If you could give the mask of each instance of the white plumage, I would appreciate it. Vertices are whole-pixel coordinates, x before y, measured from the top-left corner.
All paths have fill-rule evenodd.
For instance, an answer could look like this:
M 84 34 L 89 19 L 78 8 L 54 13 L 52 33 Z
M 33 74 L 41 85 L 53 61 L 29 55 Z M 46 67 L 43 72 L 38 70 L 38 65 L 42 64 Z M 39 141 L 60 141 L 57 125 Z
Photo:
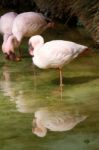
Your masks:
M 48 42 L 47 41 L 44 45 L 44 38 L 39 35 L 38 35 L 31 37 L 29 40 L 29 44 L 30 48 L 29 50 L 31 55 L 33 55 L 33 57 L 32 59 L 34 64 L 40 68 L 44 69 L 51 68 L 59 68 L 60 70 L 60 85 L 62 85 L 62 74 L 61 70 L 64 64 L 68 64 L 70 62 L 79 55 L 79 54 L 88 49 L 88 47 L 83 45 L 78 44 L 73 42 L 61 40 L 55 40 Z

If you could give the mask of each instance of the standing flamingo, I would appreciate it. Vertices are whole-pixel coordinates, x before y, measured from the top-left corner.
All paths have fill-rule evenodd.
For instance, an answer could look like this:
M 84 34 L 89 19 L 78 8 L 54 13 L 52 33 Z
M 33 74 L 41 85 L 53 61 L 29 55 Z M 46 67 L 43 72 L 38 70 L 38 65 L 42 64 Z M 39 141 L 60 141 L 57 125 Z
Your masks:
M 14 21 L 13 24 L 12 31 L 13 35 L 11 35 L 8 39 L 6 44 L 5 51 L 7 55 L 10 55 L 10 53 L 16 53 L 14 52 L 15 48 L 19 47 L 19 46 L 21 42 L 23 37 L 31 37 L 33 35 L 40 34 L 45 30 L 48 28 L 53 26 L 53 24 L 49 19 L 44 17 L 42 14 L 34 12 L 26 12 L 22 13 L 18 15 L 17 16 Z
M 0 17 L 0 32 L 3 36 L 3 40 L 2 49 L 3 53 L 6 53 L 5 47 L 6 49 L 6 44 L 8 37 L 12 34 L 12 30 L 13 22 L 17 15 L 17 13 L 13 12 L 9 12 L 5 14 Z
M 60 72 L 60 86 L 62 86 L 62 68 L 64 64 L 68 64 L 70 62 L 75 58 L 81 53 L 86 50 L 88 50 L 88 47 L 83 45 L 78 44 L 73 42 L 61 40 L 55 40 L 48 42 L 47 41 L 44 45 L 44 40 L 42 36 L 38 35 L 34 36 L 32 36 L 29 40 L 29 51 L 32 56 L 33 54 L 33 58 L 32 59 L 34 64 L 40 68 L 42 69 L 53 68 L 59 68 Z

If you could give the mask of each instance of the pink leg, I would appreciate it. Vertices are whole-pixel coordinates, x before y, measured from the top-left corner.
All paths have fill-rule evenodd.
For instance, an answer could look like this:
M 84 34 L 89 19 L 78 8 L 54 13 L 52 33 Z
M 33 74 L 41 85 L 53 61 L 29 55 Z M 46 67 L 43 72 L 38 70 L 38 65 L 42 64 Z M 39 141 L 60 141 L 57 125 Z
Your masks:
M 62 72 L 61 68 L 59 68 L 60 74 L 60 89 L 61 95 L 61 99 L 62 101 L 63 93 L 63 83 Z
M 63 69 L 59 68 L 60 74 L 60 85 L 62 88 L 63 85 L 63 81 L 62 74 L 62 70 Z

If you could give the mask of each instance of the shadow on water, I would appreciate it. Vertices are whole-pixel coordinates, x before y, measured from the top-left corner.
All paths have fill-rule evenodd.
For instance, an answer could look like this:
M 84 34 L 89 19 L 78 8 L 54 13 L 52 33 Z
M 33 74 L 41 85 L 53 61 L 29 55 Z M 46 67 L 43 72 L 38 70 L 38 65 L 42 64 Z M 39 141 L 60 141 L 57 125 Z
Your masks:
M 99 78 L 99 76 L 81 76 L 77 77 L 67 77 L 69 78 L 63 77 L 63 84 L 68 85 L 68 84 L 71 85 L 69 84 L 73 85 L 86 83 Z M 52 80 L 52 83 L 58 85 L 59 85 L 59 81 L 58 83 L 59 79 L 60 78 L 55 78 L 57 79 Z

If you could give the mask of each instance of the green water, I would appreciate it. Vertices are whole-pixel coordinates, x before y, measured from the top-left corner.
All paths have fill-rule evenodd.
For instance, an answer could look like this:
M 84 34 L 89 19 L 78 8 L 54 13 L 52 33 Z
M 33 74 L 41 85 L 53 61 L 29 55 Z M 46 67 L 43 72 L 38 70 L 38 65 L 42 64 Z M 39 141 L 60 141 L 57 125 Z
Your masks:
M 48 31 L 43 34 L 45 41 L 56 39 L 60 39 L 71 40 L 83 44 L 87 45 L 94 50 L 94 53 L 91 55 L 80 57 L 74 60 L 69 64 L 64 67 L 63 72 L 64 80 L 64 84 L 62 96 L 62 101 L 59 85 L 59 74 L 58 70 L 51 69 L 47 70 L 41 70 L 34 66 L 31 59 L 28 54 L 27 50 L 27 46 L 25 42 L 23 43 L 22 47 L 24 50 L 23 55 L 24 59 L 20 62 L 10 62 L 5 59 L 0 51 L 0 150 L 63 150 L 99 150 L 99 55 L 98 48 L 95 47 L 95 44 L 89 36 L 89 34 L 83 28 L 79 29 L 64 29 L 62 25 L 57 25 L 57 28 Z M 77 125 L 76 127 L 69 131 L 63 132 L 53 132 L 49 131 L 45 137 L 43 138 L 38 137 L 32 133 L 32 122 L 35 111 L 42 107 L 54 108 L 54 110 L 62 110 L 77 111 L 80 113 L 88 116 L 88 118 L 82 122 Z

